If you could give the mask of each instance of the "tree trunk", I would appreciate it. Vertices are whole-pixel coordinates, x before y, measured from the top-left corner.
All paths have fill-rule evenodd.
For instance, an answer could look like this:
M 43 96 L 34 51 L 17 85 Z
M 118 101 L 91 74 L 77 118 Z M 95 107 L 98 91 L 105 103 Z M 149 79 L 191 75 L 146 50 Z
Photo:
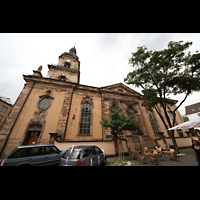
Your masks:
M 119 162 L 121 162 L 122 161 L 121 156 L 121 144 L 119 138 L 118 141 L 118 149 L 119 153 L 118 151 L 119 155 Z
M 122 149 L 123 161 L 125 161 L 124 151 L 123 146 L 123 144 L 121 140 Z
M 165 117 L 167 120 L 169 127 L 170 128 L 172 128 L 175 121 L 175 117 L 174 115 L 173 123 L 172 125 L 166 109 L 163 105 L 161 105 L 164 111 Z M 170 136 L 172 140 L 173 144 L 177 150 L 178 154 L 179 152 L 178 148 L 175 137 L 174 136 L 174 131 L 172 131 L 174 130 L 170 131 Z
M 119 150 L 118 145 L 118 139 L 116 135 L 114 133 L 113 136 L 114 143 L 115 151 L 115 155 L 118 155 L 119 153 L 119 151 L 118 148 Z
M 122 140 L 118 139 L 119 143 L 119 162 L 125 161 L 124 152 L 123 147 Z
M 176 149 L 178 154 L 179 154 L 179 150 L 177 145 L 176 140 L 174 136 L 174 131 L 172 130 L 170 134 L 173 144 L 174 145 Z

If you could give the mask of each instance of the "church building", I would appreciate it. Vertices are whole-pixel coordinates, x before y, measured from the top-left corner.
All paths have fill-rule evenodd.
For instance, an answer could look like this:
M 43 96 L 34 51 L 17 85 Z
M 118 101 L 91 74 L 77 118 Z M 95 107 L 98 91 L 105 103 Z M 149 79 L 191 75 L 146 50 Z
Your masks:
M 48 65 L 49 70 L 46 78 L 42 74 L 42 65 L 37 70 L 33 70 L 33 75 L 23 75 L 25 82 L 24 86 L 0 132 L 0 145 L 1 157 L 5 157 L 15 148 L 21 145 L 48 144 L 55 144 L 59 149 L 64 150 L 68 149 L 71 145 L 96 145 L 104 149 L 108 156 L 117 153 L 114 148 L 113 139 L 110 129 L 103 128 L 99 122 L 102 116 L 109 118 L 110 109 L 119 104 L 122 112 L 128 115 L 132 115 L 139 125 L 142 133 L 154 139 L 159 137 L 159 132 L 164 132 L 164 136 L 170 140 L 167 132 L 159 116 L 156 111 L 140 106 L 144 100 L 143 95 L 121 83 L 119 83 L 103 87 L 95 87 L 80 84 L 80 62 L 75 47 L 66 52 L 61 54 L 58 61 L 57 65 Z M 179 132 L 175 131 L 178 146 L 189 146 L 187 135 L 183 129 Z M 176 125 L 184 122 L 178 110 L 176 112 Z M 124 137 L 130 138 L 134 133 L 130 131 L 124 131 Z M 168 113 L 176 107 L 177 101 L 173 100 L 174 106 L 168 105 Z M 163 112 L 162 108 L 159 107 L 161 115 Z

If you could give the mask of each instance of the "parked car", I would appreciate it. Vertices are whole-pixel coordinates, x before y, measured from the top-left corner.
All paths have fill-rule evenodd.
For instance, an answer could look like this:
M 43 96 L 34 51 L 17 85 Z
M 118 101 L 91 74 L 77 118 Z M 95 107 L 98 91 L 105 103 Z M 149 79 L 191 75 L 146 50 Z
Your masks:
M 59 166 L 101 166 L 105 165 L 106 157 L 105 152 L 98 147 L 96 146 L 73 146 L 67 150 L 65 152 L 60 160 L 60 162 Z
M 59 165 L 60 158 L 62 157 L 65 152 L 66 151 L 60 151 L 57 147 L 52 144 L 48 145 L 26 145 L 20 146 L 14 149 L 7 158 L 2 161 L 1 165 L 4 166 L 46 166 Z

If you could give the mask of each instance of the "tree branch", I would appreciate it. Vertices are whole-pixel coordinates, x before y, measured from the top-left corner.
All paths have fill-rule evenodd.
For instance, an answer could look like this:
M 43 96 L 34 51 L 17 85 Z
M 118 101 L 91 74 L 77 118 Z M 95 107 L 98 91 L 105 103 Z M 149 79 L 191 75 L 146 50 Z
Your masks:
M 187 97 L 190 93 L 189 90 L 186 94 L 185 98 L 183 100 L 173 112 L 175 113 L 175 112 L 183 103 L 186 99 Z

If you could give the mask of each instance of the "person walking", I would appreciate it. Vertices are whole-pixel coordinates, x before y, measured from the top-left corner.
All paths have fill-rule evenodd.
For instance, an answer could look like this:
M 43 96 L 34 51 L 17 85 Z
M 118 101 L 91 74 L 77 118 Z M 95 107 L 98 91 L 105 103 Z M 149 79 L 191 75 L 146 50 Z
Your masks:
M 193 142 L 192 147 L 194 151 L 195 159 L 197 160 L 198 164 L 199 167 L 200 165 L 200 144 L 198 140 L 192 140 L 192 144 Z

